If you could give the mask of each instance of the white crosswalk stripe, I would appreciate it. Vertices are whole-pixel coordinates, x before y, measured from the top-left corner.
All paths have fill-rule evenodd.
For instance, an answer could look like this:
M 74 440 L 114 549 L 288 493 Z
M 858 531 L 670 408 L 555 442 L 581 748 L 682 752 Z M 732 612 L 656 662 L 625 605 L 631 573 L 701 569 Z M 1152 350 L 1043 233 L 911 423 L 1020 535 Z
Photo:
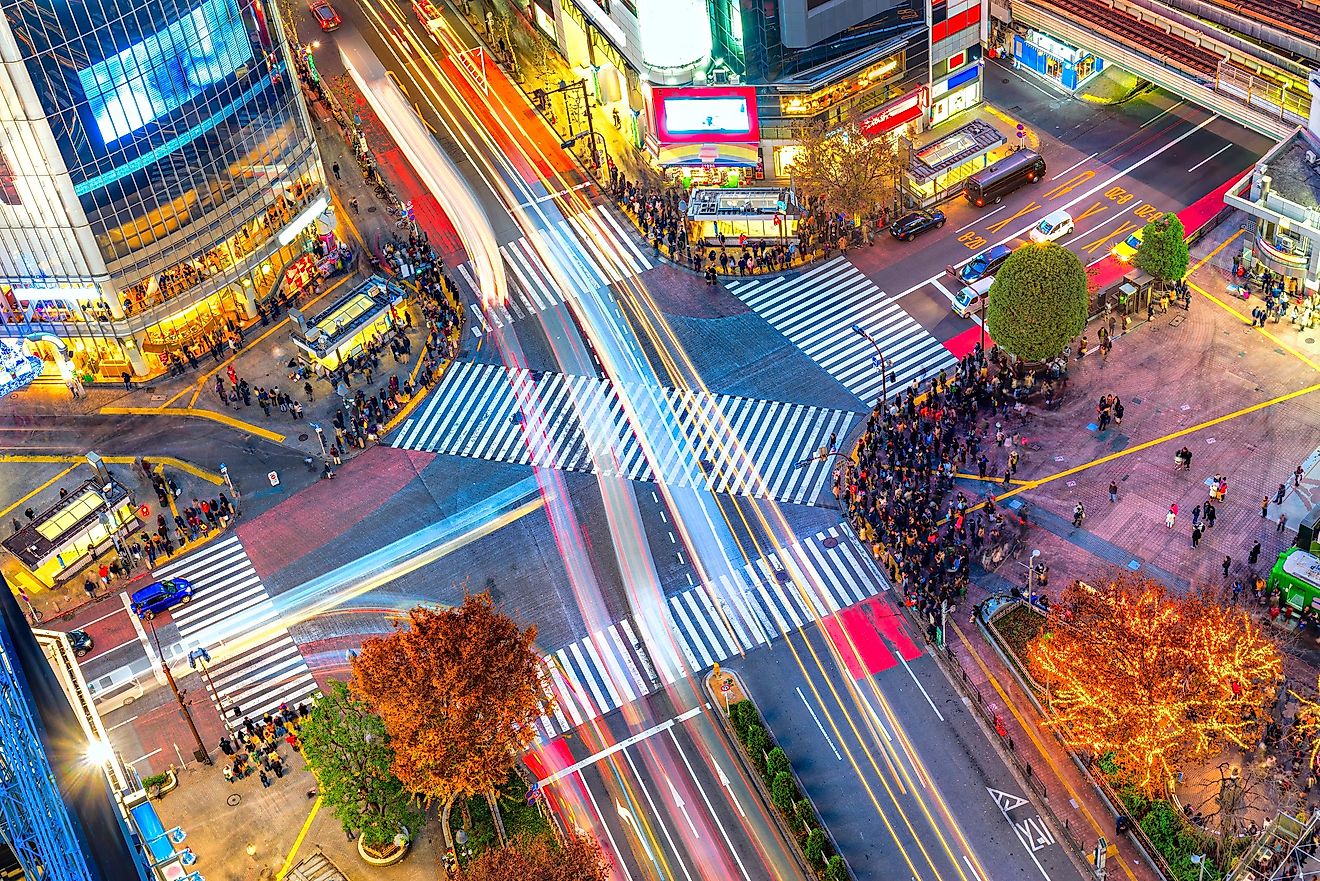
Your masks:
M 238 537 L 231 535 L 155 570 L 155 578 L 183 577 L 194 584 L 193 601 L 170 612 L 185 649 L 204 648 L 218 660 L 209 667 L 210 679 L 226 712 L 237 707 L 239 716 L 258 718 L 285 703 L 294 705 L 320 692 L 300 651 L 290 636 Z M 260 634 L 260 641 L 231 655 L 223 650 L 225 644 Z
M 865 549 L 847 528 L 839 525 L 800 541 L 744 567 L 737 584 L 730 584 L 726 576 L 713 586 L 699 586 L 666 598 L 668 633 L 679 650 L 684 667 L 676 676 L 694 675 L 735 655 L 766 644 L 825 615 L 853 605 L 889 588 L 888 584 Z M 652 659 L 637 638 L 628 617 L 545 657 L 549 700 L 537 730 L 543 742 L 675 681 L 667 674 L 662 683 Z
M 393 442 L 395 447 L 574 471 L 593 471 L 592 448 L 613 453 L 602 471 L 632 480 L 655 481 L 657 477 L 629 423 L 617 390 L 605 379 L 461 362 L 453 365 L 429 400 L 403 425 Z M 672 414 L 687 443 L 667 445 L 660 455 L 659 479 L 668 485 L 687 486 L 699 479 L 711 492 L 750 496 L 800 504 L 814 504 L 828 491 L 831 461 L 814 456 L 832 437 L 843 438 L 858 415 L 847 411 L 723 395 L 697 390 L 662 389 L 663 404 Z M 538 401 L 545 418 L 535 429 L 528 426 L 518 402 L 521 397 Z
M 522 237 L 500 247 L 508 277 L 509 301 L 484 308 L 476 303 L 469 304 L 472 332 L 477 336 L 561 304 L 580 290 L 592 290 L 622 281 L 646 271 L 653 265 L 633 239 L 633 235 L 606 206 L 597 205 L 586 211 L 555 222 L 549 228 L 536 231 L 534 238 Z M 458 267 L 459 276 L 475 295 L 479 289 L 470 265 L 465 263 Z M 567 291 L 539 254 L 550 252 L 556 270 L 569 287 Z
M 728 289 L 863 402 L 870 403 L 878 399 L 885 385 L 874 359 L 876 349 L 867 338 L 851 329 L 857 324 L 876 342 L 894 379 L 887 384 L 891 396 L 907 387 L 911 381 L 934 377 L 940 369 L 952 367 L 958 360 L 893 299 L 885 293 L 843 256 L 795 275 L 727 282 Z

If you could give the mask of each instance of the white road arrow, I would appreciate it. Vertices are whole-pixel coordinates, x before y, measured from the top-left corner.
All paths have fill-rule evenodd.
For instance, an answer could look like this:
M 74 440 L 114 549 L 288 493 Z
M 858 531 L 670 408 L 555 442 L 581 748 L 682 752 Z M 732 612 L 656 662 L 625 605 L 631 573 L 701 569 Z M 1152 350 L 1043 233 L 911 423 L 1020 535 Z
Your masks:
M 716 760 L 714 763 L 720 783 L 728 792 L 730 798 L 737 808 L 741 817 L 745 818 L 746 815 L 739 801 L 733 791 L 730 779 L 727 777 L 721 765 Z
M 698 838 L 701 837 L 689 813 L 685 802 L 670 778 L 664 777 L 669 788 L 676 807 L 682 812 L 694 836 Z
M 646 837 L 642 832 L 636 819 L 632 813 L 616 797 L 616 808 L 619 816 L 632 830 L 641 844 L 651 862 L 658 867 L 656 856 L 652 850 Z
M 991 788 L 987 787 L 987 790 L 997 804 L 1005 814 L 1027 803 L 1026 799 L 1022 797 Z

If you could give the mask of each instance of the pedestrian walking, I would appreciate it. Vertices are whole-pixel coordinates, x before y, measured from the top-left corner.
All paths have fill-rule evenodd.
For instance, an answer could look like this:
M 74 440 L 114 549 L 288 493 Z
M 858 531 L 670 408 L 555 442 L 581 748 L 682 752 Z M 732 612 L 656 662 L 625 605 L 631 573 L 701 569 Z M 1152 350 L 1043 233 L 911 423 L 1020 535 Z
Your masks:
M 332 171 L 334 176 L 336 180 L 342 180 L 340 165 L 336 162 L 332 164 Z
M 1276 533 L 1283 533 L 1286 527 L 1287 519 L 1286 513 L 1281 513 L 1279 519 L 1276 530 Z
M 1165 517 L 1166 527 L 1170 529 L 1174 528 L 1178 511 L 1178 507 L 1176 503 L 1173 503 Z
M 1199 504 L 1194 507 L 1191 515 L 1192 517 L 1192 522 L 1194 527 L 1198 525 L 1201 519 L 1202 513 L 1202 508 Z
M 1116 480 L 1111 480 L 1108 489 L 1110 503 L 1116 503 L 1118 499 L 1118 486 Z
M 1231 556 L 1226 555 L 1222 563 L 1222 568 L 1224 577 L 1227 578 L 1232 564 Z
M 1085 517 L 1085 512 L 1084 505 L 1080 502 L 1078 502 L 1075 507 L 1073 514 L 1073 527 L 1079 529 Z
M 1211 502 L 1207 501 L 1204 512 L 1205 520 L 1207 528 L 1213 528 L 1217 514 L 1217 510 Z
M 359 203 L 357 197 L 352 197 L 350 200 L 350 207 L 353 213 L 356 214 L 360 213 L 359 210 Z
M 1249 553 L 1248 562 L 1250 566 L 1255 566 L 1259 560 L 1262 549 L 1260 541 L 1256 541 L 1253 545 Z
M 1262 500 L 1261 507 L 1261 511 L 1260 515 L 1262 519 L 1266 518 L 1268 514 L 1268 510 L 1270 502 L 1270 498 L 1266 497 Z
M 1295 469 L 1293 473 L 1293 484 L 1294 488 L 1299 488 L 1301 479 L 1304 473 L 1302 468 L 1299 464 Z
M 1282 503 L 1286 494 L 1286 484 L 1282 483 L 1278 487 L 1274 499 L 1274 503 L 1277 505 Z
M 1200 524 L 1196 524 L 1193 528 L 1191 535 L 1192 548 L 1200 547 L 1198 546 L 1203 534 L 1203 528 Z

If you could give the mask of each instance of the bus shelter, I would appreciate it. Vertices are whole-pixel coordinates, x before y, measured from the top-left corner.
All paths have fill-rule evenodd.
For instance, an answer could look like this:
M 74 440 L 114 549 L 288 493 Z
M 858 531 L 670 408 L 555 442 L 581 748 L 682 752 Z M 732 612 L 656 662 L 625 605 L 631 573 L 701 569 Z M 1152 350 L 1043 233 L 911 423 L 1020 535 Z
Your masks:
M 1007 138 L 994 126 L 980 119 L 974 119 L 959 128 L 920 147 L 909 145 L 907 169 L 901 185 L 908 203 L 925 208 L 930 208 L 958 195 L 966 178 L 990 164 L 996 157 L 991 153 L 1007 144 Z
M 797 243 L 799 211 L 791 189 L 770 187 L 760 188 L 737 188 L 699 187 L 692 190 L 687 205 L 687 219 L 689 227 L 689 241 L 696 245 L 719 245 L 721 234 L 725 243 L 737 243 L 743 235 L 750 241 L 776 241 L 784 244 Z
M 3 541 L 4 548 L 17 559 L 25 572 L 47 587 L 52 587 L 73 576 L 110 549 L 121 536 L 131 533 L 138 525 L 139 519 L 128 490 L 113 480 L 89 479 L 65 495 L 47 509 L 36 514 L 19 530 Z

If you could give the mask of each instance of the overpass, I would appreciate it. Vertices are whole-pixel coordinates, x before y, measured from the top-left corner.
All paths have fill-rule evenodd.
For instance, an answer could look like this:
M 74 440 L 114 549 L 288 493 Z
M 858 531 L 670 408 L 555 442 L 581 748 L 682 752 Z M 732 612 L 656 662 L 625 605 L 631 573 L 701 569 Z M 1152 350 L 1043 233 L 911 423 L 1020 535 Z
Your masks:
M 1293 58 L 1241 40 L 1230 34 L 1208 34 L 1194 17 L 1151 0 L 1011 0 L 1011 19 L 1092 53 L 1246 127 L 1280 140 L 1309 121 L 1312 100 L 1307 86 L 1309 71 Z

